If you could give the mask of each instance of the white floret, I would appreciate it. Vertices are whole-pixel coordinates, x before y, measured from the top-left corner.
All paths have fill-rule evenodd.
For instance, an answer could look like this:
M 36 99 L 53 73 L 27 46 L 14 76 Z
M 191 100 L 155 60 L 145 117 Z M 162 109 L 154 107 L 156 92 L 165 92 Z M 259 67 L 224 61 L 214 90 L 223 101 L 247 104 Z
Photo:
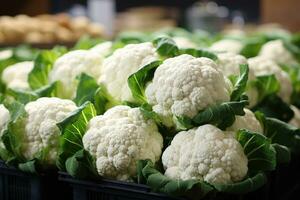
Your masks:
M 94 52 L 101 55 L 105 57 L 109 55 L 112 49 L 112 43 L 111 41 L 108 41 L 101 43 L 97 45 L 90 49 L 90 51 Z
M 3 134 L 10 119 L 10 114 L 7 108 L 2 104 L 0 104 L 0 147 L 3 147 L 3 142 L 2 144 L 1 138 Z
M 179 36 L 171 38 L 175 41 L 176 45 L 180 48 L 196 48 L 197 45 L 189 39 L 185 37 L 180 37 Z
M 8 88 L 25 90 L 31 89 L 28 83 L 28 76 L 32 69 L 33 69 L 34 63 L 31 61 L 26 61 L 18 63 L 17 63 L 7 67 L 4 70 L 2 73 L 2 80 L 6 85 Z
M 103 83 L 106 87 L 108 91 L 116 101 L 132 101 L 134 100 L 132 96 L 131 92 L 128 86 L 127 81 L 128 77 L 142 67 L 147 64 L 158 59 L 158 54 L 157 56 L 156 50 L 150 42 L 135 44 L 129 44 L 122 48 L 116 50 L 112 55 L 108 57 L 104 60 L 100 78 L 99 77 L 99 82 Z
M 260 123 L 257 119 L 252 111 L 248 109 L 244 109 L 245 113 L 245 115 L 243 116 L 236 116 L 236 119 L 234 123 L 231 127 L 229 127 L 225 130 L 230 131 L 236 132 L 241 129 L 246 129 L 254 132 L 263 134 L 263 128 Z
M 224 75 L 228 77 L 232 75 L 239 76 L 240 74 L 240 65 L 243 64 L 248 64 L 247 59 L 243 56 L 234 53 L 228 52 L 224 53 L 219 53 L 217 63 L 220 67 Z M 256 105 L 258 98 L 258 93 L 256 88 L 252 87 L 248 84 L 248 86 L 246 89 L 246 93 L 249 98 L 249 103 L 250 103 L 249 107 Z M 248 83 L 249 83 L 255 79 L 255 77 L 254 73 L 250 68 L 249 70 L 248 79 Z
M 4 50 L 0 51 L 0 60 L 4 60 L 9 58 L 12 57 L 13 53 L 13 51 L 9 49 L 8 50 Z
M 58 94 L 59 97 L 64 98 L 74 98 L 76 94 L 76 90 L 78 82 L 76 77 L 83 73 L 85 73 L 93 77 L 97 80 L 99 77 L 103 59 L 105 57 L 96 51 L 82 50 L 75 50 L 65 54 L 57 59 L 54 64 L 53 68 L 49 74 L 49 78 L 50 82 L 60 81 L 62 85 L 62 90 Z
M 224 132 L 212 125 L 205 125 L 186 131 L 179 132 L 174 138 L 171 144 L 163 153 L 162 158 L 162 162 L 165 169 L 165 175 L 171 178 L 185 180 L 194 179 L 207 181 L 208 183 L 219 184 L 228 184 L 242 180 L 246 176 L 248 169 L 248 160 L 240 143 L 233 137 L 231 132 Z
M 237 54 L 241 51 L 243 46 L 241 42 L 236 40 L 230 39 L 225 39 L 215 42 L 210 48 L 211 50 L 216 51 L 223 52 L 221 51 L 227 52 L 231 52 Z
M 46 159 L 47 163 L 54 165 L 57 157 L 59 141 L 59 129 L 56 124 L 61 121 L 77 108 L 74 102 L 57 98 L 48 98 L 44 97 L 32 102 L 26 104 L 25 109 L 27 116 L 25 122 L 24 121 L 25 127 L 23 134 L 24 140 L 22 144 L 22 151 L 25 158 L 29 160 L 34 158 L 38 153 L 47 148 L 47 155 Z
M 293 110 L 294 114 L 294 117 L 290 120 L 289 124 L 290 124 L 296 127 L 300 128 L 300 110 L 296 107 L 293 105 L 292 105 L 289 107 Z
M 184 116 L 193 117 L 201 110 L 213 105 L 230 100 L 230 93 L 231 87 L 230 83 L 226 77 L 224 77 L 221 71 L 215 62 L 207 58 L 198 58 L 188 55 L 182 55 L 165 60 L 162 65 L 159 66 L 155 73 L 152 81 L 146 88 L 145 93 L 149 104 L 153 106 L 153 110 L 161 116 L 167 126 L 173 126 L 172 117 L 175 116 Z
M 280 90 L 278 95 L 286 102 L 288 103 L 290 102 L 290 98 L 293 90 L 292 83 L 288 74 L 284 71 L 273 61 L 267 57 L 259 56 L 248 59 L 249 67 L 255 74 L 257 76 L 274 74 L 280 85 Z
M 136 175 L 136 162 L 141 159 L 149 159 L 153 162 L 159 161 L 163 145 L 163 141 L 162 137 L 158 131 L 156 124 L 151 119 L 145 119 L 139 108 L 131 108 L 127 106 L 115 106 L 107 111 L 104 115 L 93 117 L 89 123 L 87 131 L 83 137 L 83 144 L 85 149 L 90 152 L 90 154 L 96 158 L 96 165 L 98 173 L 102 176 L 119 180 L 129 180 Z
M 272 60 L 278 64 L 284 64 L 289 65 L 296 64 L 297 62 L 291 53 L 285 48 L 282 40 L 272 40 L 274 41 L 270 41 L 263 45 L 260 51 L 259 55 L 268 58 Z

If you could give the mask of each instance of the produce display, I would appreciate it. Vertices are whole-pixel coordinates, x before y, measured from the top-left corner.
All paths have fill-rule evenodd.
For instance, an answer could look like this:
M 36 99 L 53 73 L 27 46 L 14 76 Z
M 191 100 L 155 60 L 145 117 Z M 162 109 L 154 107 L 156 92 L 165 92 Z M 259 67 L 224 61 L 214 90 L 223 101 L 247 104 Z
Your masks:
M 0 44 L 4 44 L 11 43 L 15 44 L 24 42 L 27 43 L 60 43 L 73 42 L 77 41 L 80 37 L 84 35 L 88 35 L 94 37 L 100 37 L 104 35 L 104 29 L 101 25 L 94 23 L 90 22 L 88 18 L 84 17 L 71 18 L 71 17 L 65 14 L 59 14 L 55 15 L 40 15 L 32 17 L 25 15 L 18 15 L 14 17 L 6 16 L 0 16 Z
M 149 186 L 153 192 L 190 199 L 203 199 L 225 194 L 232 195 L 245 195 L 259 190 L 266 184 L 272 184 L 272 174 L 283 166 L 289 166 L 300 159 L 300 35 L 283 32 L 254 32 L 236 36 L 226 34 L 210 35 L 204 31 L 189 32 L 179 28 L 172 28 L 149 33 L 139 32 L 124 32 L 111 41 L 106 41 L 84 37 L 71 50 L 60 45 L 48 50 L 22 46 L 0 50 L 0 158 L 8 164 L 28 173 L 46 173 L 54 170 L 66 172 L 73 177 L 97 182 L 103 178 L 125 182 L 141 184 Z

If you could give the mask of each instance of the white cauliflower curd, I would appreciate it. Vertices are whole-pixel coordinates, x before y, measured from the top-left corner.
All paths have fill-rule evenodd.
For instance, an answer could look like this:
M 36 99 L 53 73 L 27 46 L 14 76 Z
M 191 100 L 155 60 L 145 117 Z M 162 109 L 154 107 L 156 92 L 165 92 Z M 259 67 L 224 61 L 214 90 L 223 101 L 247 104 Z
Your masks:
M 218 56 L 217 64 L 219 65 L 224 75 L 228 77 L 232 75 L 239 76 L 240 74 L 240 65 L 243 64 L 248 64 L 247 59 L 243 56 L 230 52 L 227 52 L 223 53 L 219 53 Z M 249 98 L 249 107 L 256 105 L 258 98 L 258 94 L 257 89 L 249 85 L 246 89 L 246 93 Z M 248 82 L 251 81 L 255 80 L 255 76 L 253 71 L 249 68 L 248 81 Z
M 158 59 L 158 54 L 157 56 L 156 50 L 150 42 L 135 44 L 129 44 L 122 48 L 118 49 L 110 56 L 106 58 L 103 62 L 102 70 L 101 71 L 101 75 L 98 82 L 103 83 L 106 87 L 108 91 L 113 98 L 118 101 L 133 101 L 134 99 L 132 96 L 131 92 L 127 83 L 127 80 L 129 76 L 137 71 L 142 67 L 147 64 Z
M 35 101 L 26 104 L 25 109 L 27 116 L 24 122 L 24 131 L 21 131 L 22 136 L 23 140 L 22 145 L 22 152 L 24 157 L 29 160 L 33 159 L 37 154 L 46 149 L 46 157 L 45 159 L 48 164 L 55 164 L 58 152 L 59 139 L 59 135 L 60 131 L 56 124 L 61 121 L 66 117 L 73 111 L 77 109 L 75 103 L 69 100 L 65 100 L 57 98 L 45 98 L 40 98 Z
M 232 126 L 227 128 L 226 130 L 236 132 L 241 129 L 246 129 L 254 132 L 263 134 L 263 128 L 260 123 L 257 119 L 254 114 L 251 110 L 245 108 L 244 110 L 245 114 L 244 116 L 236 116 L 235 122 L 234 122 Z
M 145 93 L 149 104 L 153 106 L 153 110 L 161 116 L 166 126 L 173 126 L 172 116 L 182 116 L 193 117 L 200 111 L 205 108 L 219 103 L 228 101 L 230 100 L 231 86 L 232 86 L 229 80 L 224 76 L 215 62 L 207 58 L 198 58 L 188 55 L 181 55 L 176 57 L 167 59 L 156 70 L 152 81 L 146 88 Z
M 237 54 L 242 50 L 243 46 L 241 42 L 236 40 L 230 39 L 224 39 L 220 40 L 211 45 L 210 49 L 214 51 L 216 51 L 223 52 L 221 51 L 227 52 L 231 52 Z
M 14 89 L 29 90 L 30 88 L 29 84 L 28 83 L 28 76 L 34 66 L 34 62 L 30 61 L 23 61 L 25 62 L 20 62 L 7 67 L 6 67 L 2 73 L 2 80 L 6 85 L 9 88 Z
M 268 75 L 274 74 L 280 85 L 280 90 L 278 95 L 286 102 L 288 103 L 290 102 L 290 98 L 293 90 L 292 83 L 288 74 L 284 71 L 273 61 L 270 58 L 262 56 L 259 56 L 251 58 L 248 59 L 249 67 L 255 74 L 255 76 Z
M 284 64 L 288 65 L 295 64 L 297 63 L 296 59 L 293 57 L 292 53 L 291 53 L 286 49 L 282 40 L 274 40 L 268 42 L 263 45 L 259 53 L 261 56 L 268 58 L 272 60 L 278 64 Z
M 232 132 L 225 132 L 212 125 L 203 125 L 203 126 L 180 132 L 176 135 L 170 145 L 163 153 L 162 158 L 162 162 L 165 169 L 165 175 L 171 178 L 185 180 L 194 179 L 214 184 L 228 184 L 242 180 L 246 176 L 248 169 L 248 160 L 241 145 L 233 136 Z
M 176 36 L 178 37 L 174 37 L 172 38 L 176 44 L 179 48 L 196 48 L 197 46 L 194 42 L 189 39 L 185 37 Z
M 111 53 L 113 43 L 111 41 L 108 41 L 98 44 L 89 50 L 91 51 L 104 56 L 105 57 L 110 54 L 110 51 Z
M 95 78 L 96 80 L 100 76 L 100 72 L 104 56 L 96 51 L 84 50 L 75 50 L 67 53 L 57 59 L 54 64 L 53 68 L 49 74 L 49 81 L 51 82 L 60 81 L 62 85 L 62 91 L 58 92 L 59 98 L 75 98 L 76 92 L 78 81 L 76 77 L 83 73 L 85 73 Z
M 294 114 L 294 117 L 290 120 L 289 124 L 290 124 L 298 128 L 300 128 L 300 110 L 296 107 L 293 105 L 292 105 L 289 107 L 293 110 Z
M 150 159 L 153 163 L 159 160 L 163 146 L 163 140 L 154 121 L 149 119 L 145 119 L 139 108 L 131 108 L 127 106 L 117 106 L 110 109 L 103 115 L 92 118 L 88 125 L 87 131 L 83 137 L 83 141 L 84 147 L 92 156 L 96 158 L 96 165 L 98 173 L 102 176 L 119 180 L 129 180 L 136 175 L 136 161 L 143 159 Z

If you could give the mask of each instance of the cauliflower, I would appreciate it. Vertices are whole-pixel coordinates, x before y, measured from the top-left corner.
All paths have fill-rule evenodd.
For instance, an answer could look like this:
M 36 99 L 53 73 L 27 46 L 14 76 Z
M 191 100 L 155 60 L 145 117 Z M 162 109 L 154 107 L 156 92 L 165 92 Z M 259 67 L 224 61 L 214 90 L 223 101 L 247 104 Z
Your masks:
M 171 38 L 175 41 L 176 45 L 180 48 L 196 48 L 197 45 L 189 39 L 184 37 L 180 37 L 179 36 Z
M 296 64 L 297 62 L 296 60 L 293 56 L 285 47 L 282 40 L 274 40 L 268 42 L 263 45 L 259 53 L 261 56 L 268 58 L 272 60 L 278 64 L 285 64 L 289 65 Z
M 29 90 L 31 88 L 30 87 L 27 80 L 28 78 L 29 73 L 30 73 L 34 66 L 34 62 L 30 61 L 23 61 L 25 62 L 20 62 L 7 67 L 4 70 L 2 73 L 2 80 L 6 85 L 8 88 L 25 90 Z
M 116 106 L 109 110 L 103 115 L 92 118 L 88 125 L 87 131 L 83 137 L 83 144 L 85 149 L 90 152 L 91 155 L 96 158 L 96 165 L 99 175 L 120 180 L 131 180 L 131 177 L 136 175 L 136 162 L 141 159 L 149 159 L 153 162 L 159 161 L 163 145 L 163 141 L 162 137 L 158 131 L 156 124 L 151 119 L 145 119 L 139 108 L 131 108 L 127 106 Z
M 210 48 L 211 50 L 216 51 L 221 51 L 230 52 L 238 54 L 242 49 L 243 46 L 242 43 L 236 40 L 230 39 L 225 39 L 215 42 Z
M 227 53 L 219 53 L 217 63 L 220 67 L 224 75 L 228 77 L 231 75 L 234 75 L 238 76 L 240 73 L 240 64 L 247 64 L 247 59 L 243 56 L 233 53 L 229 52 L 225 52 Z M 255 87 L 248 87 L 246 91 L 247 96 L 248 94 L 250 106 L 249 107 L 256 105 L 258 98 L 258 93 Z M 255 80 L 255 76 L 253 71 L 249 68 L 248 80 L 251 81 Z
M 9 49 L 8 50 L 4 50 L 0 51 L 0 60 L 4 60 L 9 58 L 13 56 L 13 51 Z
M 254 132 L 263 134 L 263 128 L 260 123 L 256 118 L 254 114 L 251 110 L 247 109 L 244 109 L 245 113 L 245 115 L 243 116 L 236 116 L 236 119 L 234 123 L 231 127 L 229 127 L 225 130 L 230 131 L 236 132 L 241 129 L 246 129 Z
M 166 126 L 173 126 L 172 116 L 182 116 L 193 117 L 201 110 L 213 105 L 230 100 L 230 95 L 232 86 L 230 82 L 222 73 L 216 64 L 211 60 L 207 58 L 196 58 L 187 54 L 167 59 L 159 66 L 154 75 L 153 81 L 146 86 L 145 94 L 149 104 L 153 106 L 153 110 L 161 116 Z
M 10 114 L 6 107 L 2 104 L 0 104 L 0 147 L 3 147 L 3 142 L 2 144 L 1 138 L 6 127 L 10 119 Z
M 294 114 L 294 117 L 290 120 L 289 124 L 290 124 L 298 128 L 300 128 L 300 110 L 296 107 L 292 105 L 289 107 L 293 110 Z
M 274 74 L 276 78 L 280 84 L 280 88 L 279 95 L 285 102 L 289 103 L 291 95 L 293 90 L 292 83 L 288 74 L 279 67 L 275 62 L 270 59 L 266 57 L 260 56 L 259 56 L 248 59 L 249 67 L 255 74 L 257 76 Z
M 82 73 L 85 73 L 97 79 L 100 75 L 100 72 L 104 56 L 96 51 L 84 50 L 74 50 L 58 58 L 55 62 L 53 68 L 49 74 L 49 81 L 51 82 L 60 81 L 62 84 L 62 91 L 58 93 L 59 97 L 64 98 L 75 98 L 76 92 L 78 81 L 76 78 L 78 76 Z
M 55 164 L 56 159 L 57 157 L 59 141 L 59 135 L 60 131 L 56 124 L 64 119 L 68 115 L 77 108 L 74 102 L 57 98 L 45 98 L 40 98 L 35 101 L 26 104 L 25 109 L 27 116 L 24 122 L 24 131 L 20 132 L 23 134 L 21 138 L 23 138 L 22 147 L 22 152 L 24 157 L 29 160 L 33 159 L 36 155 L 46 148 L 47 150 L 47 154 L 45 159 L 48 164 Z
M 108 42 L 104 42 L 97 45 L 90 49 L 90 51 L 97 53 L 104 56 L 105 57 L 109 55 L 111 51 L 112 47 L 112 42 L 110 41 L 106 41 Z
M 106 58 L 103 62 L 102 70 L 101 71 L 101 75 L 98 82 L 103 83 L 106 87 L 108 91 L 113 98 L 118 101 L 133 101 L 134 99 L 127 84 L 127 80 L 130 75 L 136 72 L 140 68 L 149 63 L 158 59 L 158 54 L 157 56 L 156 50 L 150 42 L 135 44 L 129 44 L 122 48 L 118 49 L 110 56 Z
M 170 178 L 183 180 L 194 179 L 214 184 L 226 184 L 236 182 L 241 180 L 246 176 L 248 169 L 248 160 L 241 145 L 233 136 L 232 132 L 225 132 L 212 125 L 203 125 L 203 126 L 180 132 L 175 136 L 170 146 L 167 147 L 162 156 L 162 162 L 165 169 L 165 175 Z

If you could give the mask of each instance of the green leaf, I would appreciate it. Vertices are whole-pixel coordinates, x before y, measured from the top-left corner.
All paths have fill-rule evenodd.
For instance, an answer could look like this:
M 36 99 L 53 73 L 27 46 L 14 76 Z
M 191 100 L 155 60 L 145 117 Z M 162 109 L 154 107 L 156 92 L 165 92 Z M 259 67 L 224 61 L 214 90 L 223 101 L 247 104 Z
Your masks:
M 95 93 L 99 86 L 94 78 L 84 73 L 83 73 L 78 77 L 77 78 L 79 81 L 77 88 L 76 96 L 74 100 L 74 101 L 77 105 L 81 105 L 87 101 L 92 101 L 94 98 Z
M 251 177 L 249 177 L 240 182 L 228 184 L 213 184 L 214 187 L 217 191 L 226 193 L 235 194 L 245 194 L 254 191 L 258 189 L 266 183 L 267 183 L 267 178 L 265 174 L 261 172 L 258 172 L 258 173 Z
M 293 110 L 291 109 L 289 105 L 276 95 L 271 95 L 269 96 L 264 98 L 263 101 L 262 101 L 254 107 L 251 109 L 254 111 L 259 111 L 265 114 L 267 117 L 271 117 L 279 119 L 286 122 L 290 121 L 293 118 L 294 114 Z
M 213 187 L 205 182 L 201 182 L 197 180 L 188 180 L 184 181 L 180 180 L 175 180 L 167 177 L 157 170 L 155 168 L 153 163 L 149 160 L 138 161 L 138 172 L 139 176 L 144 176 L 139 178 L 141 180 L 145 180 L 147 185 L 151 187 L 154 192 L 160 192 L 165 193 L 172 196 L 185 196 L 191 199 L 200 199 L 208 194 L 213 191 Z
M 81 37 L 77 42 L 73 48 L 74 50 L 79 49 L 81 49 L 86 50 L 91 48 L 104 41 L 102 40 L 104 39 L 97 38 L 93 38 L 87 35 L 85 35 Z
M 50 50 L 44 50 L 40 51 L 34 61 L 34 67 L 28 76 L 28 82 L 32 90 L 38 89 L 44 86 L 49 84 L 48 79 L 48 75 L 52 68 L 54 63 L 58 57 L 62 56 L 63 54 L 67 52 L 66 48 L 62 47 L 55 47 L 54 49 Z
M 254 37 L 246 39 L 243 43 L 243 47 L 239 53 L 247 58 L 249 58 L 257 56 L 261 48 L 267 41 L 267 39 L 265 37 L 261 36 L 257 37 Z
M 178 55 L 179 51 L 179 50 L 175 42 L 171 38 L 167 37 L 158 37 L 152 42 L 155 47 L 158 54 L 163 57 L 173 57 Z
M 233 90 L 231 94 L 231 101 L 238 101 L 243 93 L 244 93 L 247 85 L 249 70 L 249 68 L 247 64 L 241 64 L 240 67 L 240 75 L 236 81 L 235 81 Z
M 54 82 L 50 84 L 44 86 L 34 91 L 38 97 L 57 97 L 58 93 L 58 87 L 62 87 L 61 86 L 59 81 L 55 81 L 57 82 Z
M 202 49 L 189 48 L 185 48 L 183 49 L 179 49 L 179 53 L 180 55 L 183 54 L 187 54 L 191 55 L 195 57 L 205 57 L 209 58 L 213 60 L 217 60 L 218 59 L 217 55 L 212 52 L 208 50 Z
M 57 165 L 59 169 L 64 170 L 65 168 L 65 162 L 69 157 L 73 156 L 77 152 L 83 149 L 82 138 L 86 131 L 89 120 L 96 116 L 96 111 L 92 103 L 88 102 L 86 102 L 76 110 L 73 112 L 66 118 L 61 122 L 60 121 L 57 125 L 61 131 L 60 146 L 59 156 L 57 161 Z
M 18 166 L 19 169 L 24 172 L 33 174 L 37 174 L 37 170 L 38 171 L 36 167 L 38 165 L 37 162 L 38 162 L 37 159 L 33 159 L 33 160 L 23 163 L 20 163 Z
M 285 146 L 278 144 L 274 143 L 276 144 L 272 144 L 272 145 L 274 148 L 276 152 L 276 160 L 278 164 L 287 163 L 289 163 L 291 159 L 291 152 L 289 148 Z
M 27 104 L 27 103 L 35 100 L 38 99 L 38 95 L 35 93 L 31 91 L 27 91 L 15 89 L 8 89 L 7 91 L 7 95 L 11 96 L 12 97 L 17 101 L 23 104 Z
M 253 83 L 257 89 L 258 90 L 259 98 L 259 102 L 263 100 L 266 97 L 270 95 L 276 94 L 280 89 L 280 84 L 277 80 L 275 76 L 275 75 L 271 74 L 273 75 L 269 75 L 257 76 L 255 82 Z
M 189 128 L 198 126 L 206 124 L 210 124 L 214 125 L 223 130 L 224 130 L 228 127 L 229 127 L 234 123 L 236 114 L 237 115 L 242 116 L 245 114 L 244 109 L 245 106 L 249 104 L 247 100 L 244 100 L 240 101 L 226 102 L 213 106 L 211 106 L 199 112 L 195 117 L 191 119 L 185 116 L 181 116 L 177 117 L 178 122 L 181 123 L 182 127 L 185 127 L 185 129 L 189 129 Z
M 296 58 L 297 61 L 300 62 L 300 48 L 293 44 L 285 40 L 283 40 L 284 47 L 293 54 L 294 58 Z
M 300 107 L 300 65 L 298 64 L 296 65 L 281 65 L 281 68 L 288 73 L 292 82 L 293 88 L 293 92 L 291 98 L 291 104 L 296 105 L 294 106 Z
M 82 149 L 77 152 L 71 157 L 69 157 L 66 161 L 66 171 L 72 176 L 78 178 L 85 179 L 89 178 L 94 179 L 99 175 L 97 173 L 95 160 L 89 153 L 89 152 Z
M 79 106 L 88 101 L 92 102 L 94 105 L 98 115 L 103 114 L 106 110 L 114 105 L 116 105 L 120 103 L 114 101 L 112 97 L 110 96 L 106 90 L 106 89 L 103 84 L 98 85 L 95 79 L 92 77 L 88 75 L 83 73 L 78 77 L 79 81 L 77 88 L 76 96 L 74 100 L 75 103 Z
M 147 83 L 153 79 L 154 73 L 157 68 L 163 62 L 159 61 L 154 61 L 144 66 L 135 73 L 129 76 L 128 81 L 128 85 L 134 98 L 139 102 L 142 104 L 145 103 L 147 103 L 147 100 L 145 96 L 145 88 Z
M 276 167 L 276 152 L 274 148 L 271 144 L 271 141 L 263 135 L 246 130 L 243 129 L 238 131 L 237 135 L 237 139 L 242 146 L 244 150 L 244 152 L 248 159 L 248 164 L 249 172 L 251 173 L 255 173 L 259 171 L 265 171 L 274 170 Z
M 274 118 L 265 117 L 262 113 L 256 112 L 255 114 L 257 119 L 258 119 L 264 128 L 264 135 L 270 139 L 272 143 L 276 143 L 278 144 L 283 145 L 291 149 L 292 153 L 300 153 L 300 129 L 297 128 L 289 124 Z
M 14 160 L 16 159 L 20 161 L 25 161 L 25 160 L 22 153 L 23 141 L 23 132 L 25 125 L 25 119 L 27 115 L 25 110 L 24 105 L 16 101 L 13 102 L 5 105 L 8 110 L 9 110 L 10 114 L 10 120 L 8 124 L 7 128 L 1 138 L 5 147 L 9 154 L 9 158 L 6 159 L 10 160 Z

